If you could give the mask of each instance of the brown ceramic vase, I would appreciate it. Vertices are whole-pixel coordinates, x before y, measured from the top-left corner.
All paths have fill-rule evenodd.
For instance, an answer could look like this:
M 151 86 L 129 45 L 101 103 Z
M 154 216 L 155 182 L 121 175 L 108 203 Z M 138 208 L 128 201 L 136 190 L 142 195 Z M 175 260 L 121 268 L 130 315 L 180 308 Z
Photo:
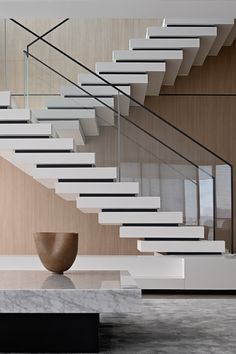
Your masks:
M 56 273 L 61 274 L 72 266 L 76 257 L 78 249 L 78 233 L 69 233 L 47 232 L 39 232 L 34 234 L 34 238 L 37 251 L 40 259 L 45 268 L 50 271 Z

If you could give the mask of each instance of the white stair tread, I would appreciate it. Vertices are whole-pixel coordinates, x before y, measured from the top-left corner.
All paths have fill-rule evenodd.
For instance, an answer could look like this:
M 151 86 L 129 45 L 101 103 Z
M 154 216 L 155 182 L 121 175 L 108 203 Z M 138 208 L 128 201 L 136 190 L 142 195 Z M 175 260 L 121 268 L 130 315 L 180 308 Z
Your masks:
M 119 197 L 81 197 L 77 198 L 77 208 L 84 212 L 91 213 L 97 213 L 104 209 L 139 209 L 137 208 L 144 209 L 156 209 L 160 208 L 160 197 Z
M 83 167 L 61 168 L 55 168 L 51 167 L 53 168 L 36 168 L 34 172 L 34 177 L 37 179 L 51 179 L 49 178 L 56 179 L 115 179 L 117 176 L 117 168 L 115 167 Z
M 167 252 L 172 253 L 210 253 L 225 253 L 225 241 L 209 241 L 205 240 L 197 241 L 147 241 L 137 240 L 137 247 L 140 252 L 158 252 L 163 253 Z
M 25 123 L 18 124 L 5 124 L 5 123 L 0 125 L 0 137 L 3 136 L 50 136 L 52 133 L 52 129 L 51 124 L 46 124 L 42 125 L 36 124 L 23 124 Z
M 214 36 L 214 38 L 217 34 L 217 28 L 213 26 L 212 27 L 206 26 L 207 27 L 202 26 L 190 27 L 180 27 L 182 26 L 168 27 L 152 26 L 147 28 L 146 34 L 146 38 L 155 37 L 203 37 Z
M 33 110 L 32 113 L 33 120 L 39 123 L 51 123 L 53 126 L 58 127 L 58 122 L 62 122 L 67 125 L 67 128 L 71 127 L 79 121 L 80 123 L 80 129 L 81 127 L 85 136 L 99 136 L 99 129 L 95 111 L 95 109 L 45 109 L 43 110 Z
M 66 120 L 70 120 L 87 119 L 91 119 L 95 118 L 95 109 L 90 108 L 92 109 L 36 109 L 32 110 L 32 116 L 38 120 L 61 120 L 59 119 Z
M 45 101 L 46 106 L 49 108 L 61 108 L 72 107 L 70 108 L 76 107 L 80 108 L 80 107 L 84 108 L 95 107 L 104 107 L 103 102 L 109 106 L 112 107 L 114 106 L 114 99 L 111 97 L 99 98 L 100 102 L 94 98 L 89 97 L 85 96 L 83 97 L 67 98 L 56 96 L 48 98 Z
M 92 167 L 94 168 L 88 167 L 89 168 L 83 167 L 76 168 L 37 168 L 32 171 L 33 177 L 39 182 L 48 188 L 55 188 L 55 183 L 60 179 L 78 179 L 87 180 L 85 179 L 91 180 L 116 179 L 117 175 L 117 169 L 108 167 Z M 103 183 L 102 181 L 97 183 Z M 70 183 L 75 183 L 74 181 Z
M 183 56 L 183 60 L 180 67 L 178 75 L 188 75 L 189 72 L 194 62 L 200 47 L 200 40 L 196 38 L 185 38 L 181 39 L 177 38 L 173 39 L 171 38 L 151 39 L 147 39 L 131 39 L 129 42 L 129 50 L 143 50 L 147 49 L 151 50 L 156 49 L 183 49 L 184 54 Z
M 216 18 L 212 17 L 204 18 L 206 17 L 196 18 L 198 17 L 194 18 L 164 18 L 163 22 L 163 26 L 179 26 L 183 25 L 184 26 L 202 26 L 206 25 L 210 26 L 221 25 L 230 25 L 234 23 L 234 22 L 233 18 L 223 17 L 225 18 Z
M 176 226 L 178 227 L 172 226 L 171 227 L 165 226 L 152 227 L 150 226 L 139 226 L 131 227 L 133 226 L 128 227 L 122 226 L 120 229 L 120 237 L 129 238 L 194 238 L 204 238 L 204 226 Z
M 95 108 L 96 113 L 96 117 L 97 117 L 101 125 L 114 125 L 114 111 L 108 107 L 114 108 L 114 97 L 99 98 L 100 102 L 93 98 L 88 97 L 66 98 L 55 96 L 56 97 L 51 97 L 47 99 L 45 103 L 48 108 L 62 108 L 60 109 L 69 108 L 78 108 L 76 109 L 85 108 Z M 103 105 L 104 102 L 107 106 Z
M 76 152 L 72 153 L 12 153 L 10 157 L 10 161 L 15 164 L 30 164 L 28 165 L 46 164 L 50 165 L 51 164 L 61 164 L 65 165 L 70 164 L 95 164 L 95 153 L 85 153 Z
M 98 215 L 98 219 L 100 224 L 114 224 L 118 225 L 125 224 L 160 224 L 158 223 L 165 224 L 178 224 L 183 222 L 183 216 L 182 212 L 100 212 Z
M 93 95 L 98 97 L 101 96 L 114 96 L 118 94 L 117 90 L 111 86 L 95 86 L 97 85 L 93 86 L 83 87 L 84 89 Z M 65 85 L 60 88 L 60 91 L 61 95 L 66 96 L 77 96 L 75 95 L 82 96 L 87 96 L 88 94 L 83 91 L 79 88 L 75 86 L 69 85 Z M 117 88 L 123 91 L 127 94 L 130 95 L 130 85 L 125 85 L 127 86 L 117 86 Z
M 197 26 L 216 26 L 217 28 L 217 37 L 215 40 L 209 53 L 209 55 L 217 55 L 224 44 L 227 38 L 230 34 L 234 24 L 234 20 L 233 19 L 225 18 L 196 18 L 186 19 L 188 18 L 180 19 L 174 19 L 166 18 L 163 22 L 163 26 L 190 26 L 188 27 Z
M 112 52 L 112 57 L 114 61 L 122 61 L 126 62 L 133 61 L 152 61 L 159 61 L 178 60 L 182 60 L 183 58 L 183 50 L 179 50 L 175 49 L 177 50 L 156 50 L 151 51 L 147 50 L 134 51 L 130 50 L 116 50 Z
M 63 199 L 68 200 L 75 200 L 81 194 L 121 194 L 139 194 L 139 183 L 135 182 L 101 182 L 103 183 L 95 182 L 75 182 L 71 183 L 65 182 L 55 183 L 55 192 L 60 195 Z
M 217 35 L 217 27 L 148 27 L 147 29 L 146 38 L 169 37 L 173 38 L 174 37 L 178 38 L 179 37 L 188 38 L 192 37 L 196 37 L 200 38 L 200 47 L 196 57 L 193 64 L 196 65 L 202 65 L 204 62 L 212 47 Z
M 0 109 L 0 121 L 30 121 L 31 117 L 31 114 L 29 109 Z
M 138 73 L 143 72 L 145 73 L 155 71 L 165 72 L 165 63 L 158 63 L 160 62 L 154 63 L 148 63 L 150 62 L 144 63 L 132 63 L 102 62 L 97 62 L 95 66 L 97 72 L 103 72 L 103 71 L 111 73 L 118 73 L 119 75 L 119 72 L 124 73 Z
M 102 74 L 100 76 L 108 81 L 112 84 L 118 87 L 119 87 L 119 84 L 131 85 L 134 84 L 146 84 L 148 83 L 148 79 L 146 74 L 140 75 L 136 74 L 122 75 Z M 85 74 L 81 73 L 78 78 L 79 82 L 79 84 L 85 85 L 95 85 L 93 84 L 102 85 L 107 85 L 103 80 L 97 77 L 92 74 Z
M 35 138 L 23 139 L 18 138 L 8 139 L 1 139 L 0 137 L 0 151 L 3 150 L 68 150 L 73 151 L 74 149 L 74 144 L 73 139 L 69 138 L 41 138 L 33 139 Z
M 162 84 L 166 69 L 165 63 L 128 63 L 106 62 L 96 62 L 96 72 L 100 74 L 114 74 L 118 75 L 128 73 L 126 74 L 135 73 L 143 73 L 148 74 L 148 78 L 147 95 L 158 95 Z
M 11 92 L 9 91 L 0 91 L 0 107 L 10 107 L 11 105 Z
M 112 84 L 117 86 L 125 84 L 126 86 L 127 84 L 131 85 L 131 96 L 138 101 L 142 103 L 144 102 L 148 83 L 148 75 L 146 74 L 122 74 L 118 75 L 114 74 L 102 74 L 100 76 L 107 80 Z M 107 84 L 100 79 L 92 74 L 79 74 L 79 83 L 83 85 L 105 85 Z M 84 86 L 87 87 L 89 86 Z
M 149 39 L 145 38 L 131 39 L 129 41 L 129 49 L 132 50 L 141 50 L 154 49 L 158 50 L 160 48 L 161 50 L 170 49 L 170 50 L 177 49 L 191 48 L 195 49 L 199 49 L 200 45 L 200 40 L 197 38 L 170 38 L 166 37 L 168 38 Z
M 97 85 L 93 86 L 84 87 L 85 90 L 95 96 L 99 98 L 104 97 L 114 97 L 114 104 L 117 111 L 118 105 L 118 94 L 119 96 L 119 106 L 120 112 L 124 115 L 129 115 L 129 109 L 130 101 L 129 97 L 124 96 L 121 92 L 119 92 L 114 88 L 111 86 L 95 86 Z M 65 85 L 60 88 L 60 93 L 66 97 L 70 96 L 74 97 L 75 96 L 81 96 L 85 97 L 90 95 L 80 89 L 81 85 L 78 87 L 70 85 Z M 117 88 L 123 91 L 125 94 L 130 96 L 131 92 L 130 84 L 125 86 L 118 86 Z
M 113 51 L 113 60 L 116 61 L 128 62 L 143 61 L 165 61 L 166 65 L 166 70 L 165 75 L 163 81 L 163 85 L 173 85 L 177 76 L 181 63 L 183 59 L 183 50 L 151 50 L 153 51 L 145 50 L 140 50 L 136 51 L 128 50 L 120 50 L 118 51 Z
M 95 154 L 91 153 L 32 153 L 19 153 L 9 152 L 3 156 L 10 162 L 31 176 L 35 173 L 35 167 L 38 165 L 47 165 L 52 166 L 57 165 L 56 168 L 60 167 L 66 168 L 73 167 L 70 165 L 84 165 L 95 165 Z

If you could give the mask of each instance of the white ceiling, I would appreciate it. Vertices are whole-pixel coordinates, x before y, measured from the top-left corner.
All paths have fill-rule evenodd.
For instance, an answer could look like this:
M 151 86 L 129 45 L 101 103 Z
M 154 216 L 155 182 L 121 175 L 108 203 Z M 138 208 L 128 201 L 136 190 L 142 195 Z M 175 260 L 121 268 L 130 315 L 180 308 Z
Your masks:
M 36 18 L 40 17 L 47 18 L 57 17 L 62 18 L 68 17 L 73 18 L 157 18 L 167 17 L 172 18 L 195 17 L 227 17 L 236 18 L 236 0 L 0 0 L 0 18 L 8 18 L 12 17 L 17 18 L 28 18 L 26 17 Z

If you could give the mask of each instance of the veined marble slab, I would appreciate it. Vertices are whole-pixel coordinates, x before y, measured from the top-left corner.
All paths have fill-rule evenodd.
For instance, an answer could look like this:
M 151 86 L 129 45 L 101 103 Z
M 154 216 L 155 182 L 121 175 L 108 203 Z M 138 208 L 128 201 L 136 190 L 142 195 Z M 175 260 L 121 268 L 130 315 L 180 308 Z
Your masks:
M 64 275 L 53 274 L 46 271 L 14 271 L 0 270 L 0 313 L 120 313 L 139 312 L 141 309 L 141 291 L 137 286 L 133 279 L 128 272 L 122 271 L 74 271 L 68 272 Z

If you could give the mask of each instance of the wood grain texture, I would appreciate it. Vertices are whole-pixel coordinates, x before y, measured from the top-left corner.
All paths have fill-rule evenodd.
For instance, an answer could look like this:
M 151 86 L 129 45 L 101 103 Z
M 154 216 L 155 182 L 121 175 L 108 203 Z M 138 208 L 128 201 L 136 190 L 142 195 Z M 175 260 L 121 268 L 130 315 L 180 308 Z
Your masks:
M 32 254 L 36 252 L 32 236 L 34 232 L 46 231 L 79 232 L 79 254 L 137 254 L 136 240 L 119 240 L 118 227 L 110 226 L 102 226 L 97 223 L 97 215 L 80 213 L 72 202 L 67 202 L 56 196 L 54 192 L 45 188 L 4 160 L 0 158 L 0 213 L 1 217 L 0 230 L 0 254 Z M 236 103 L 236 97 L 202 97 L 162 96 L 160 97 L 147 97 L 145 104 L 205 145 L 209 147 L 236 166 L 236 142 L 235 137 L 236 125 L 235 121 Z M 69 35 L 71 29 L 64 29 L 67 34 L 68 42 L 64 43 L 64 31 L 58 32 L 55 44 L 61 44 L 65 50 L 69 51 L 87 65 L 93 68 L 96 61 L 110 60 L 112 49 L 128 49 L 128 39 L 133 37 L 144 37 L 147 25 L 158 24 L 158 20 L 99 20 L 81 21 L 73 24 L 77 36 L 72 39 Z M 178 78 L 174 87 L 164 88 L 161 93 L 218 92 L 236 92 L 236 44 L 232 47 L 224 48 L 217 57 L 208 57 L 203 67 L 194 67 L 191 71 L 189 77 Z M 8 48 L 8 81 L 13 92 L 23 92 L 23 60 L 21 52 L 24 46 L 32 37 L 25 39 L 22 32 L 13 27 L 8 30 L 12 33 Z M 115 154 L 117 145 L 115 129 L 106 128 L 101 131 L 101 136 L 87 139 L 86 151 L 97 151 L 97 165 L 116 165 Z M 46 89 L 50 92 L 55 92 L 60 82 L 42 73 L 42 69 L 33 68 L 35 80 L 31 84 L 31 91 L 40 92 Z M 137 122 L 156 136 L 161 133 L 159 124 L 153 119 L 148 119 L 143 115 L 134 115 Z M 56 21 L 45 22 L 42 26 L 32 21 L 28 25 L 42 33 Z M 4 56 L 0 55 L 0 75 L 3 79 L 3 68 Z M 54 64 L 63 68 L 63 64 L 54 58 Z M 31 103 L 36 106 L 43 102 L 36 99 Z M 13 54 L 14 45 L 18 52 L 18 56 Z M 20 98 L 18 102 L 21 107 L 24 99 Z M 16 38 L 19 33 L 18 44 L 12 37 Z M 90 45 L 84 45 L 88 37 Z M 72 75 L 76 75 L 77 71 L 72 71 Z M 1 89 L 5 89 L 1 80 Z M 113 146 L 109 151 L 106 146 Z M 0 42 L 2 46 L 2 36 Z
M 136 240 L 123 240 L 119 238 L 118 227 L 98 225 L 96 214 L 84 214 L 77 210 L 74 203 L 66 202 L 39 184 L 3 159 L 0 159 L 0 213 L 1 217 L 0 230 L 0 254 L 31 254 L 36 252 L 33 240 L 33 232 L 52 231 L 79 232 L 79 254 L 137 254 Z M 46 39 L 93 69 L 96 61 L 111 60 L 113 49 L 128 49 L 128 38 L 144 37 L 147 25 L 159 25 L 161 20 L 123 20 L 100 19 L 96 20 L 71 20 Z M 23 51 L 28 43 L 35 38 L 9 21 L 7 21 L 7 52 L 0 51 L 0 90 L 7 89 L 4 85 L 4 65 L 5 53 L 7 58 L 7 88 L 16 93 L 22 93 L 24 89 L 24 66 Z M 29 93 L 53 93 L 58 92 L 60 85 L 67 83 L 54 74 L 49 74 L 48 70 L 31 60 L 29 68 Z M 116 133 L 113 128 L 108 134 L 105 128 L 100 138 L 87 138 L 86 151 L 97 151 L 97 165 L 115 165 L 114 156 L 116 149 Z M 45 60 L 55 68 L 61 70 L 73 80 L 77 80 L 77 75 L 80 70 L 77 65 L 72 64 L 44 45 L 38 43 L 31 52 Z M 48 20 L 27 20 L 18 20 L 40 35 L 61 20 Z M 43 98 L 30 98 L 30 107 L 43 107 Z M 4 21 L 0 20 L 0 43 L 2 50 L 4 47 Z M 16 97 L 15 101 L 19 107 L 23 107 L 25 99 Z M 110 150 L 106 149 L 108 144 L 114 146 Z
M 0 208 L 1 212 L 0 233 L 0 254 L 36 254 L 33 238 L 33 233 L 46 231 L 57 232 L 79 232 L 79 254 L 136 254 L 135 240 L 120 240 L 118 232 L 118 227 L 108 226 L 102 226 L 97 223 L 97 214 L 84 214 L 75 208 L 75 203 L 66 201 L 55 195 L 54 190 L 48 190 L 2 158 L 0 160 Z
M 101 61 L 111 61 L 112 57 L 112 50 L 123 49 L 128 49 L 128 42 L 130 38 L 145 37 L 146 27 L 150 25 L 160 25 L 161 20 L 157 19 L 106 19 L 78 20 L 72 19 L 44 38 L 71 56 L 83 63 L 89 68 L 93 70 L 96 62 Z M 11 21 L 7 21 L 7 47 L 6 51 L 7 65 L 7 77 L 8 87 L 15 92 L 23 92 L 24 88 L 24 77 L 23 73 L 24 63 L 23 51 L 26 47 L 35 37 L 18 26 Z M 30 52 L 75 82 L 77 82 L 77 77 L 79 72 L 85 72 L 85 70 L 56 52 L 56 51 L 39 41 L 30 48 Z M 61 84 L 66 84 L 65 80 L 60 79 L 58 75 L 52 73 L 36 61 L 31 58 L 29 66 L 29 90 L 31 93 L 52 92 L 57 92 Z M 18 19 L 18 21 L 36 33 L 41 35 L 56 24 L 60 22 L 60 19 L 48 20 L 34 20 Z M 4 25 L 3 20 L 0 20 L 0 40 L 1 48 L 4 48 Z M 5 54 L 3 51 L 0 55 L 0 77 L 4 77 L 4 62 Z M 0 89 L 3 89 L 4 80 L 0 80 Z

